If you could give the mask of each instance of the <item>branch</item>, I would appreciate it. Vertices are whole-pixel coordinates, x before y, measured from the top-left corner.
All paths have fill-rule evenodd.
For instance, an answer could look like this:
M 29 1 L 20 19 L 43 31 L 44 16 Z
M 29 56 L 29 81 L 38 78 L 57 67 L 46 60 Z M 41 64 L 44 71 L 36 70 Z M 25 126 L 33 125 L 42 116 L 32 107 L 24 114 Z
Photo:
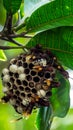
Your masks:
M 19 46 L 24 46 L 21 44 L 9 37 L 4 37 L 0 35 L 0 39 L 3 40 L 14 43 L 15 44 Z
M 29 32 L 22 32 L 24 33 L 16 34 L 11 34 L 7 37 L 14 38 L 20 37 L 27 38 L 32 38 L 32 36 L 25 35 Z
M 17 47 L 5 46 L 0 46 L 0 49 L 4 50 L 13 49 L 18 49 L 23 47 Z
M 7 13 L 6 16 L 6 20 L 2 33 L 6 35 L 13 33 L 12 32 L 12 14 L 11 13 Z
M 0 46 L 0 49 L 4 50 L 15 49 L 25 49 L 23 50 L 27 51 L 27 47 L 26 49 L 25 46 L 16 47 L 6 46 Z
M 14 32 L 15 30 L 16 32 L 20 30 L 21 29 L 27 25 L 24 23 L 22 24 L 21 24 L 17 27 L 14 28 Z
M 19 46 L 23 46 L 23 45 L 9 37 L 8 36 L 8 40 L 13 43 Z

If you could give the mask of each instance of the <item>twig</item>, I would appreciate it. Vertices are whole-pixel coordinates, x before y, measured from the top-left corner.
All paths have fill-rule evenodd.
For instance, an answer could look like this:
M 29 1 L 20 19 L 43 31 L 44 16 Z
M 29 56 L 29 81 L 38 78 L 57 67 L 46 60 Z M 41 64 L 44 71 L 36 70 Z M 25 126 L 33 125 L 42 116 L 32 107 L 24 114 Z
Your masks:
M 28 52 L 28 48 L 25 48 L 25 46 L 14 47 L 8 46 L 0 46 L 0 49 L 4 50 L 15 49 L 22 49 L 26 52 Z
M 4 50 L 13 49 L 20 49 L 21 48 L 22 49 L 24 47 L 17 47 L 5 46 L 0 46 L 0 49 Z
M 7 13 L 6 16 L 6 20 L 2 33 L 6 33 L 6 35 L 9 34 L 13 33 L 12 32 L 12 14 L 11 13 Z
M 24 32 L 20 34 L 13 34 L 9 35 L 10 38 L 14 38 L 21 37 L 28 38 L 32 38 L 32 36 L 25 35 L 28 33 L 26 32 Z
M 14 32 L 15 30 L 16 32 L 23 28 L 23 26 L 24 28 L 26 24 L 24 22 L 22 25 L 21 23 L 18 27 L 14 28 Z
M 24 47 L 26 46 L 19 46 L 15 47 L 7 46 L 0 46 L 0 49 L 4 50 L 15 49 L 26 49 L 24 50 L 28 49 Z
M 0 39 L 10 42 L 11 42 L 19 46 L 24 46 L 21 44 L 9 37 L 5 37 L 1 36 Z
M 8 36 L 8 40 L 13 43 L 19 46 L 23 46 L 23 45 L 9 37 Z

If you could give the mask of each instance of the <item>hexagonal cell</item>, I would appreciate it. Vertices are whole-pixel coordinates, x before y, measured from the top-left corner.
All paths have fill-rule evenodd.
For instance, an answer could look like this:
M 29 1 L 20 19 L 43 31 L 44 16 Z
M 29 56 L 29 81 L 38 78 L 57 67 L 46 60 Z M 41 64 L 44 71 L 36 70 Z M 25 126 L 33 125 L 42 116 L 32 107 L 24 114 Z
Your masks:
M 15 95 L 17 94 L 13 95 L 12 99 L 13 97 L 13 99 L 17 99 L 17 95 Z
M 16 95 L 20 95 L 20 91 L 18 90 L 16 90 L 15 93 Z
M 21 97 L 25 98 L 24 97 L 27 95 L 23 92 L 21 92 Z
M 14 78 L 18 78 L 19 76 L 18 72 L 17 74 L 16 72 L 14 75 Z
M 17 98 L 16 103 L 16 105 L 19 106 L 20 104 L 20 102 Z
M 32 80 L 32 76 L 31 75 L 27 75 L 26 78 L 29 82 L 30 81 Z
M 29 93 L 30 92 L 30 88 L 28 87 L 26 87 L 25 90 L 25 92 Z
M 23 58 L 23 54 L 20 54 L 18 57 L 17 56 L 18 60 L 22 60 Z
M 37 76 L 36 75 L 33 79 L 34 82 L 39 82 L 40 80 L 41 79 Z
M 36 71 L 34 70 L 32 70 L 31 73 L 32 76 L 35 76 L 36 75 Z
M 46 79 L 50 78 L 50 73 L 49 72 L 45 72 L 45 77 Z
M 30 93 L 26 95 L 28 96 L 27 97 L 29 98 L 33 95 Z
M 20 60 L 18 60 L 17 63 L 18 66 L 22 66 L 22 61 Z
M 26 58 L 25 60 L 25 56 L 24 54 L 22 58 L 23 62 L 25 62 Z
M 24 86 L 20 85 L 22 86 L 19 86 L 19 90 L 22 91 L 24 91 Z
M 12 87 L 14 90 L 18 90 L 16 89 L 18 88 L 16 84 L 13 84 Z
M 21 79 L 17 79 L 16 82 L 17 85 L 21 85 L 22 84 L 20 80 Z
M 36 83 L 35 86 L 36 89 L 39 90 L 41 89 L 42 85 L 41 83 Z
M 10 93 L 12 96 L 13 92 L 13 89 L 10 89 L 9 91 L 9 95 Z
M 37 94 L 37 90 L 34 88 L 30 91 L 35 94 L 36 92 Z
M 29 82 L 29 87 L 32 88 L 35 86 L 33 81 Z
M 7 85 L 10 89 L 12 86 L 13 85 L 9 82 L 7 82 Z
M 33 69 L 34 64 L 33 63 L 29 63 L 29 69 Z
M 23 67 L 26 68 L 28 67 L 28 64 L 25 62 L 23 62 Z
M 13 73 L 9 71 L 9 75 L 12 76 L 13 76 L 14 73 Z
M 11 58 L 10 64 L 16 64 L 17 63 L 17 59 L 13 58 L 12 60 Z
M 44 75 L 44 71 L 39 71 L 38 74 L 38 76 L 43 77 Z
M 52 96 L 52 92 L 51 91 L 47 91 L 49 92 L 46 92 L 46 96 L 48 97 Z
M 10 77 L 10 82 L 13 83 L 14 83 L 15 80 L 14 77 Z
M 27 80 L 23 80 L 22 83 L 25 87 L 26 86 L 28 85 L 28 81 Z
M 26 74 L 29 74 L 30 70 L 28 68 L 24 70 L 25 75 Z

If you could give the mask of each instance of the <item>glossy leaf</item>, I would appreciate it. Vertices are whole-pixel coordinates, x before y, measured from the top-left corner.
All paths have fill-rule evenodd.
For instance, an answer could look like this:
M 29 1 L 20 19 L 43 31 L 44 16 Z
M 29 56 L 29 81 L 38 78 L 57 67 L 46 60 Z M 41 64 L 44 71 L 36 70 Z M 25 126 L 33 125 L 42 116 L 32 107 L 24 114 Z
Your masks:
M 3 0 L 3 4 L 7 12 L 13 14 L 17 12 L 20 7 L 22 0 Z
M 66 43 L 72 47 L 73 49 L 73 28 L 69 27 L 65 29 L 63 33 L 63 38 L 66 42 Z
M 38 110 L 38 113 L 36 119 L 36 125 L 38 129 L 39 130 L 49 130 L 50 126 L 50 121 L 52 113 L 51 107 L 50 106 L 48 107 L 43 107 Z
M 26 16 L 30 16 L 32 13 L 33 11 L 34 13 L 34 9 L 35 10 L 44 4 L 49 2 L 49 0 L 28 0 L 30 1 L 24 0 L 24 6 L 25 4 L 24 9 L 24 11 Z
M 27 45 L 29 47 L 35 46 L 37 44 L 42 44 L 43 47 L 46 48 L 50 49 L 56 56 L 60 62 L 62 64 L 71 69 L 73 69 L 73 49 L 72 44 L 73 46 L 73 40 L 70 39 L 73 39 L 73 36 L 72 29 L 70 26 L 68 30 L 67 27 L 61 27 L 63 28 L 59 28 L 52 30 L 46 31 L 36 35 L 36 36 L 33 37 Z M 70 37 L 65 36 L 67 35 L 67 31 L 68 31 L 68 36 Z
M 61 75 L 58 74 L 57 77 L 57 79 L 58 77 L 61 84 L 59 88 L 54 88 L 52 91 L 52 95 L 50 99 L 50 105 L 51 106 L 47 107 L 40 108 L 37 116 L 36 124 L 38 128 L 38 130 L 43 130 L 41 129 L 48 130 L 49 130 L 51 124 L 54 116 L 63 117 L 66 115 L 69 109 L 70 103 L 70 99 L 69 95 L 70 85 L 68 81 L 64 79 Z
M 66 115 L 69 109 L 70 105 L 70 94 L 69 96 L 70 92 L 70 85 L 68 80 L 66 80 L 62 77 L 61 76 L 59 80 L 61 84 L 59 88 L 57 89 L 53 89 L 52 94 L 51 101 L 50 101 L 52 105 L 53 110 L 53 114 L 54 116 L 63 117 Z
M 0 50 L 0 60 L 2 61 L 6 61 L 7 59 L 3 51 L 4 50 Z
M 27 27 L 27 30 L 31 30 L 31 32 L 39 32 L 37 31 L 41 32 L 45 30 L 46 30 L 58 27 L 65 26 L 73 26 L 73 0 L 55 0 L 55 1 L 48 3 L 42 6 L 33 12 L 28 21 L 27 25 L 26 29 Z

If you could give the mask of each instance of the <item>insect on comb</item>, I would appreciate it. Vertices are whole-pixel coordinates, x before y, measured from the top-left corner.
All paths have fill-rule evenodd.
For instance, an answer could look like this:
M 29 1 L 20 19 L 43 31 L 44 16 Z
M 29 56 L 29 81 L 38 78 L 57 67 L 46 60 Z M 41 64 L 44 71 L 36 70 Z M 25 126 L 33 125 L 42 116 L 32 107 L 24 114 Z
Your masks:
M 4 86 L 3 88 L 5 96 L 3 98 L 2 96 L 2 101 L 7 103 L 8 102 L 13 106 L 17 113 L 21 114 L 26 116 L 27 115 L 31 114 L 33 109 L 36 108 L 38 108 L 42 106 L 49 106 L 50 102 L 50 96 L 52 96 L 52 89 L 54 88 L 58 89 L 56 88 L 60 87 L 60 83 L 61 85 L 60 81 L 56 81 L 56 79 L 55 79 L 57 71 L 63 75 L 64 77 L 64 78 L 68 79 L 69 77 L 69 75 L 67 71 L 65 71 L 63 67 L 59 63 L 57 59 L 51 51 L 46 49 L 42 49 L 41 45 L 37 44 L 39 45 L 37 45 L 29 50 L 29 53 L 21 54 L 15 58 L 10 60 L 10 62 L 7 68 L 4 68 L 2 72 L 2 81 Z M 16 120 L 22 119 L 22 117 L 18 119 Z

